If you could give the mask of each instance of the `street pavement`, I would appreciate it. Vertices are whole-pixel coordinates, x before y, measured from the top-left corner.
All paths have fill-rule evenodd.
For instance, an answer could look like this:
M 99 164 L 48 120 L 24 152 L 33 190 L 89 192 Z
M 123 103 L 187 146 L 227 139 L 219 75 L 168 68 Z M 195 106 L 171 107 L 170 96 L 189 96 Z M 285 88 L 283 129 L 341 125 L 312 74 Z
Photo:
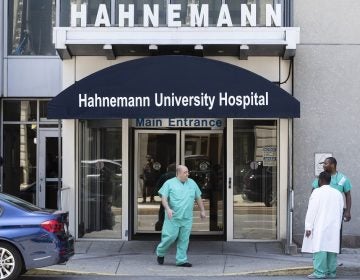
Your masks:
M 175 267 L 175 248 L 172 247 L 162 266 L 158 265 L 156 261 L 155 249 L 158 242 L 152 241 L 77 241 L 76 246 L 76 255 L 65 265 L 58 265 L 29 271 L 23 279 L 49 279 L 48 275 L 59 276 L 52 279 L 113 279 L 122 275 L 122 279 L 146 279 L 150 277 L 158 279 L 179 279 L 184 276 L 191 279 L 199 279 L 206 277 L 233 279 L 266 279 L 272 275 L 270 279 L 301 279 L 312 271 L 312 256 L 308 254 L 285 255 L 280 242 L 233 242 L 211 241 L 191 241 L 189 248 L 188 257 L 193 266 L 192 268 Z M 360 249 L 343 249 L 343 253 L 339 256 L 338 261 L 340 265 L 338 269 L 338 276 L 342 279 L 360 279 Z M 287 276 L 284 278 L 275 278 L 280 276 Z M 68 278 L 61 278 L 66 274 Z M 80 277 L 85 274 L 85 278 Z

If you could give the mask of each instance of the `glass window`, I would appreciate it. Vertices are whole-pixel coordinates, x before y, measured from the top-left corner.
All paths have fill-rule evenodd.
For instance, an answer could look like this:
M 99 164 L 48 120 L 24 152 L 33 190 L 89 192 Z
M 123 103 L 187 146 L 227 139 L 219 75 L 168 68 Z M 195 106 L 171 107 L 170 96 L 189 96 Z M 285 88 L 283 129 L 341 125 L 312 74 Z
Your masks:
M 78 4 L 79 7 L 82 4 L 87 4 L 87 25 L 90 26 L 94 26 L 97 15 L 99 4 L 106 4 L 108 15 L 111 23 L 111 0 L 63 0 L 62 2 L 61 0 L 60 13 L 60 26 L 61 26 L 65 27 L 70 26 L 71 18 L 71 4 Z
M 4 124 L 3 129 L 3 156 L 4 160 L 3 171 L 3 192 L 19 197 L 31 203 L 36 204 L 36 128 L 36 124 Z
M 122 135 L 121 120 L 110 121 L 102 120 L 100 121 L 81 121 L 80 149 L 79 216 L 79 223 L 78 227 L 79 237 L 92 238 L 121 238 L 122 197 Z
M 185 25 L 189 26 L 190 24 L 190 9 L 189 5 L 192 4 L 198 4 L 199 6 L 199 11 L 201 6 L 201 5 L 208 4 L 209 6 L 209 26 L 213 26 L 216 25 L 218 18 L 219 13 L 222 2 L 221 0 L 171 0 L 172 5 L 173 4 L 181 4 L 181 11 L 180 16 L 182 24 Z
M 233 150 L 234 166 L 234 185 L 234 238 L 239 239 L 264 239 L 269 240 L 277 238 L 276 223 L 277 225 L 277 125 L 276 121 L 264 120 L 234 120 Z
M 116 0 L 116 25 L 118 25 L 118 18 L 119 12 L 118 5 L 121 4 L 125 4 L 125 10 L 128 10 L 128 4 L 134 4 L 134 24 L 138 26 L 143 26 L 143 8 L 144 4 L 146 4 L 150 5 L 152 11 L 153 9 L 153 5 L 155 4 L 159 5 L 159 25 L 165 26 L 166 22 L 166 6 L 167 8 L 166 1 L 168 0 L 140 0 L 136 1 L 126 0 Z M 125 26 L 128 26 L 126 25 L 126 20 L 125 22 Z M 151 23 L 150 21 L 150 25 L 151 27 Z
M 6 121 L 36 121 L 37 115 L 37 100 L 31 101 L 10 100 L 6 100 L 4 101 L 3 102 L 3 120 Z
M 14 0 L 9 2 L 8 11 L 8 53 L 11 55 L 55 55 L 55 48 L 52 42 L 52 27 L 55 26 L 55 4 L 56 0 Z
M 176 161 L 176 151 L 177 137 L 176 132 L 170 133 L 157 132 L 153 133 L 139 132 L 136 137 L 138 138 L 137 153 L 137 158 L 135 166 L 136 170 L 135 184 L 137 193 L 136 197 L 137 217 L 136 232 L 152 232 L 161 230 L 165 215 L 164 207 L 160 207 L 161 201 L 158 192 L 164 183 L 169 179 L 175 177 Z
M 257 26 L 265 26 L 266 22 L 266 4 L 273 4 L 275 9 L 275 4 L 279 2 L 280 1 L 274 0 L 225 0 L 225 3 L 228 4 L 229 9 L 232 20 L 233 25 L 238 27 L 241 23 L 241 4 L 248 4 L 250 11 L 250 4 L 256 4 L 256 16 Z
M 24 200 L 22 200 L 16 197 L 2 193 L 0 197 L 0 200 L 3 200 L 10 204 L 11 204 L 26 211 L 28 211 L 30 212 L 42 210 L 42 209 Z
M 48 112 L 48 108 L 49 100 L 40 100 L 39 103 L 39 121 L 41 122 L 58 121 L 54 119 L 49 119 L 47 118 Z

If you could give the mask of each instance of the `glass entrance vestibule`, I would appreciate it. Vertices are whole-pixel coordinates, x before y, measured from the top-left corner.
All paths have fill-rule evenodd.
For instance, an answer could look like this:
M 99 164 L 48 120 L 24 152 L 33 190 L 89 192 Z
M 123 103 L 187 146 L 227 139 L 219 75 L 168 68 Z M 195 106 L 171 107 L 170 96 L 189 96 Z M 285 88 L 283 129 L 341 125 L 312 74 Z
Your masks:
M 64 120 L 64 130 L 71 126 L 77 131 L 77 164 L 74 176 L 78 180 L 74 192 L 77 208 L 75 218 L 77 238 L 125 239 L 149 239 L 159 235 L 161 218 L 160 199 L 157 192 L 164 182 L 175 175 L 175 166 L 180 163 L 188 166 L 191 178 L 195 180 L 201 189 L 207 217 L 204 221 L 200 220 L 198 206 L 194 205 L 194 217 L 192 235 L 198 238 L 230 240 L 277 240 L 286 237 L 287 196 L 287 158 L 289 121 L 285 119 L 224 119 L 222 128 L 196 127 L 138 127 L 135 120 L 125 119 L 121 120 Z

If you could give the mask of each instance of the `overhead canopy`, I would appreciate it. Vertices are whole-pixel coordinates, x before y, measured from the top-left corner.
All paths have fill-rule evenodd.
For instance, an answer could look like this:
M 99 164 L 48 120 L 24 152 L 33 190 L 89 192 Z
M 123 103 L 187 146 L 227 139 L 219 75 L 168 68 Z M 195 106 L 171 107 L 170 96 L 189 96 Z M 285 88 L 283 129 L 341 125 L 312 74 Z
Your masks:
M 48 109 L 48 118 L 55 119 L 96 119 L 131 118 L 263 118 L 295 118 L 300 116 L 300 102 L 277 85 L 254 73 L 233 65 L 205 58 L 190 56 L 152 56 L 121 63 L 104 69 L 86 77 L 67 88 L 49 102 Z

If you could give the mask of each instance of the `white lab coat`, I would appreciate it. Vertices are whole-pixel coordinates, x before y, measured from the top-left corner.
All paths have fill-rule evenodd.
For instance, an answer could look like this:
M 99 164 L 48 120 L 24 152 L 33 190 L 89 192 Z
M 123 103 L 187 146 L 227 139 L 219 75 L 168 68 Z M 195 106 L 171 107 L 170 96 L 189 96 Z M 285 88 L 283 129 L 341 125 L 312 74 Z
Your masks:
M 340 191 L 325 184 L 324 186 L 314 189 L 310 197 L 305 222 L 305 230 L 311 230 L 311 234 L 308 238 L 304 235 L 302 247 L 302 252 L 313 253 L 323 251 L 328 252 L 339 253 L 340 239 L 340 231 L 343 214 L 344 200 Z

